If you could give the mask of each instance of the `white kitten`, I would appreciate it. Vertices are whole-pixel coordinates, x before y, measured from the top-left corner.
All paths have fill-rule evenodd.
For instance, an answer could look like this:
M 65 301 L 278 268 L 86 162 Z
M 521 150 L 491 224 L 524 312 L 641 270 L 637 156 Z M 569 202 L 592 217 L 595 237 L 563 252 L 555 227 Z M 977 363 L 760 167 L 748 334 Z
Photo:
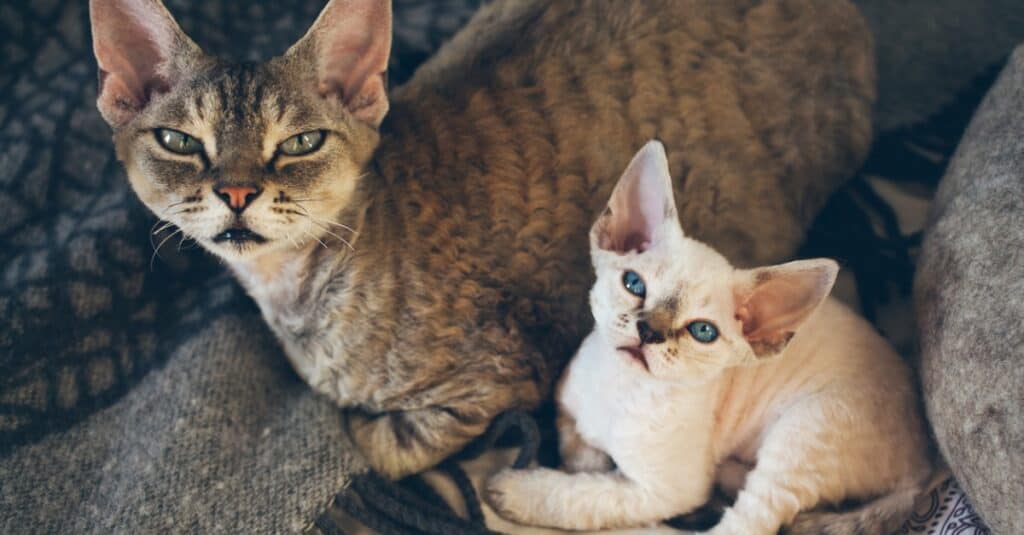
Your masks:
M 717 251 L 684 236 L 678 222 L 664 150 L 659 142 L 651 142 L 636 155 L 614 190 L 609 205 L 591 231 L 592 260 L 598 277 L 590 295 L 596 325 L 565 373 L 559 391 L 561 451 L 568 473 L 549 469 L 502 471 L 488 483 L 488 498 L 501 515 L 519 522 L 571 529 L 594 529 L 645 525 L 696 509 L 707 501 L 715 483 L 738 496 L 711 534 L 773 535 L 785 524 L 791 533 L 870 534 L 894 531 L 908 515 L 932 470 L 927 437 L 909 368 L 868 323 L 828 296 L 839 268 L 831 259 L 806 260 L 751 270 L 734 269 Z M 848 499 L 866 500 L 860 508 L 844 513 L 797 513 Z

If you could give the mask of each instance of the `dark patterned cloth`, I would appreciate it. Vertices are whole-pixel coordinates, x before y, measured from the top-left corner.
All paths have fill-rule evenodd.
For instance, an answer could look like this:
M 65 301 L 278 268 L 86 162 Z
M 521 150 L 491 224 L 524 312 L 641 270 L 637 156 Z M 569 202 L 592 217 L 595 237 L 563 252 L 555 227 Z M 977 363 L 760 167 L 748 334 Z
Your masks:
M 308 526 L 362 466 L 345 437 L 336 407 L 314 395 L 291 371 L 252 303 L 214 260 L 167 232 L 154 234 L 156 220 L 136 200 L 112 151 L 109 129 L 95 110 L 96 77 L 85 0 L 6 0 L 0 3 L 0 532 L 292 532 Z M 908 2 L 903 20 L 887 16 L 883 0 L 857 0 L 880 35 L 882 124 L 914 124 L 941 108 L 950 91 L 920 97 L 921 79 L 955 89 L 967 83 L 981 65 L 1005 54 L 1021 10 L 1008 13 L 993 0 L 971 20 L 972 26 L 936 36 L 933 28 L 955 28 L 958 10 L 940 8 L 959 0 L 927 0 L 935 7 L 928 24 L 919 24 L 923 3 Z M 208 1 L 167 0 L 182 26 L 208 52 L 251 61 L 281 52 L 307 29 L 324 0 Z M 468 18 L 480 0 L 395 0 L 395 39 L 391 81 L 399 84 Z M 912 99 L 914 109 L 897 117 L 889 112 Z M 912 65 L 916 70 L 911 87 L 899 83 Z M 946 57 L 953 47 L 966 55 Z M 841 244 L 848 236 L 832 235 Z

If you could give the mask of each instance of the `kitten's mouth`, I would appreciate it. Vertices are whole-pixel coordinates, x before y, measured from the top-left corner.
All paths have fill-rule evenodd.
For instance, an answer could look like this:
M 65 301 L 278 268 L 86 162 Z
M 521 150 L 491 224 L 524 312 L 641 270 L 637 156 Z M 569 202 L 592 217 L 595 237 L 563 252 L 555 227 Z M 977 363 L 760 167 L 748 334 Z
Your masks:
M 649 371 L 648 363 L 641 349 L 637 347 L 619 347 L 618 349 L 628 354 L 633 360 L 638 362 L 643 366 L 645 370 Z
M 245 228 L 230 228 L 211 238 L 214 243 L 218 243 L 230 242 L 236 244 L 243 244 L 254 243 L 258 244 L 266 242 L 266 238 L 257 233 Z

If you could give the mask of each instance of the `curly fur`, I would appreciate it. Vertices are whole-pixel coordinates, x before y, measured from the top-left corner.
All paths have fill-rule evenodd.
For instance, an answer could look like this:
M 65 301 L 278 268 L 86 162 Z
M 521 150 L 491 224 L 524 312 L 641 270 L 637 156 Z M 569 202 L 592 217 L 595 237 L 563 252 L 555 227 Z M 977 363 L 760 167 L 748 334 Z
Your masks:
M 740 265 L 776 261 L 793 253 L 821 203 L 861 161 L 870 143 L 874 77 L 869 33 L 851 3 L 833 0 L 672 0 L 640 2 L 508 0 L 490 3 L 405 85 L 389 94 L 390 112 L 378 131 L 347 103 L 321 97 L 308 80 L 317 47 L 254 66 L 236 66 L 210 60 L 181 61 L 175 78 L 128 122 L 112 121 L 119 155 L 138 194 L 149 207 L 228 262 L 257 303 L 301 377 L 352 413 L 351 430 L 372 466 L 394 477 L 422 470 L 461 448 L 503 409 L 536 406 L 589 327 L 586 231 L 625 163 L 645 139 L 668 139 L 680 217 L 692 235 L 715 246 Z M 226 212 L 210 191 L 211 175 L 199 166 L 167 165 L 154 151 L 147 129 L 186 117 L 227 158 L 238 163 L 233 172 L 260 181 L 266 191 L 244 217 L 275 239 L 260 246 L 230 249 L 208 239 L 225 225 Z M 314 125 L 334 133 L 322 153 L 284 170 L 266 168 L 266 155 L 256 148 Z M 254 123 L 223 122 L 219 113 L 196 114 L 201 109 L 246 110 Z M 187 198 L 204 207 L 201 215 L 168 213 L 168 206 Z M 376 111 L 387 108 L 375 93 L 364 99 Z M 290 110 L 281 122 L 276 105 Z

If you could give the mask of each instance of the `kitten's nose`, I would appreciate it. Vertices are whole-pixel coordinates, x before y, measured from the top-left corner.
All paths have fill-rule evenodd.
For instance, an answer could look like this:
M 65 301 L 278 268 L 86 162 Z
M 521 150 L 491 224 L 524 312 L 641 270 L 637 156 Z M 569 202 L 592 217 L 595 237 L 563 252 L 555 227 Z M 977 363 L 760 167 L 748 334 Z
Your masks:
M 637 325 L 638 333 L 642 344 L 659 344 L 665 342 L 665 338 L 662 333 L 651 328 L 647 322 L 643 320 L 638 320 Z
M 262 190 L 252 186 L 241 186 L 237 185 L 225 186 L 214 185 L 214 191 L 217 196 L 227 204 L 236 214 L 240 214 L 258 197 Z

